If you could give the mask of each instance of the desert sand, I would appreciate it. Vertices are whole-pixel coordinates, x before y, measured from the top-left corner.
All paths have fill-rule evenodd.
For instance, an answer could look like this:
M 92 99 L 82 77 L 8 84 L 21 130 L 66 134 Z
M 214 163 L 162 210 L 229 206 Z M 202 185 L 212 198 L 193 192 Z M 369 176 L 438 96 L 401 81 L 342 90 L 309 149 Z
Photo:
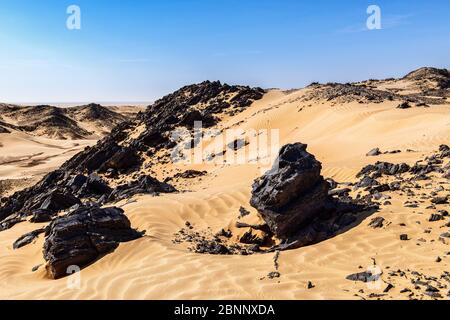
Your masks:
M 45 264 L 42 255 L 43 235 L 35 243 L 14 251 L 11 244 L 20 236 L 41 226 L 36 224 L 22 223 L 0 233 L 0 298 L 5 299 L 358 299 L 381 298 L 408 299 L 409 292 L 401 292 L 404 288 L 415 289 L 410 280 L 413 270 L 437 279 L 450 267 L 449 244 L 438 240 L 439 234 L 447 230 L 442 228 L 443 222 L 428 222 L 429 216 L 437 210 L 405 207 L 406 195 L 392 193 L 391 206 L 381 205 L 380 210 L 337 236 L 317 244 L 289 251 L 282 251 L 278 259 L 280 278 L 270 279 L 267 275 L 274 270 L 274 254 L 256 254 L 248 256 L 220 256 L 197 254 L 187 250 L 188 244 L 173 243 L 174 235 L 189 221 L 196 230 L 210 230 L 214 233 L 224 228 L 239 233 L 234 226 L 241 206 L 256 214 L 249 204 L 252 182 L 263 173 L 258 164 L 185 165 L 168 163 L 152 167 L 151 171 L 159 179 L 190 169 L 208 171 L 203 178 L 187 179 L 173 183 L 177 188 L 188 192 L 152 196 L 140 195 L 119 203 L 135 228 L 147 231 L 146 236 L 135 241 L 121 244 L 117 250 L 82 270 L 80 274 L 57 280 L 49 280 L 42 266 L 35 272 L 31 271 L 33 267 Z M 241 113 L 223 118 L 219 128 L 262 129 L 280 129 L 280 146 L 289 143 L 300 142 L 308 144 L 308 149 L 323 165 L 322 176 L 341 182 L 357 182 L 356 175 L 363 166 L 379 161 L 413 164 L 436 151 L 440 144 L 450 144 L 450 106 L 444 103 L 427 108 L 397 109 L 398 100 L 376 103 L 340 102 L 323 100 L 303 101 L 312 88 L 291 91 L 271 90 Z M 55 144 L 50 140 L 16 133 L 9 136 L 0 135 L 3 154 L 0 175 L 2 179 L 24 178 L 50 171 L 81 149 L 95 142 L 69 140 Z M 346 280 L 349 274 L 364 271 L 375 264 L 383 271 L 381 288 L 370 288 L 365 283 Z M 366 153 L 376 146 L 385 151 L 401 149 L 400 153 L 367 157 Z M 371 219 L 379 216 L 389 222 L 383 228 L 375 229 L 368 225 Z M 80 288 L 68 288 L 68 282 L 79 276 L 81 280 Z M 389 276 L 390 271 L 405 271 L 405 276 Z M 388 293 L 382 293 L 388 282 L 395 286 Z M 400 234 L 408 234 L 411 241 L 399 241 Z M 450 186 L 447 179 L 442 185 L 448 194 Z M 414 298 L 432 299 L 418 293 Z M 440 205 L 439 209 L 448 209 L 448 205 Z M 448 289 L 444 288 L 441 292 L 446 296 Z M 308 289 L 309 281 L 314 287 Z

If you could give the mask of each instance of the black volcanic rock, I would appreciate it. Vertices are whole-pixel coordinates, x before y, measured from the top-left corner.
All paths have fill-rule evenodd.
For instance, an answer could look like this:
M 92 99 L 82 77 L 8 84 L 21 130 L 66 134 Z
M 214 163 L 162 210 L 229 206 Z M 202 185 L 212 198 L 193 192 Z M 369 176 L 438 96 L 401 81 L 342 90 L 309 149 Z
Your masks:
M 250 204 L 257 209 L 259 214 L 265 221 L 269 229 L 282 243 L 273 247 L 268 251 L 293 249 L 323 241 L 335 235 L 356 222 L 363 219 L 363 212 L 370 214 L 376 211 L 378 207 L 369 196 L 352 199 L 349 194 L 348 189 L 337 192 L 329 192 L 330 183 L 321 176 L 321 164 L 310 154 L 306 150 L 306 145 L 300 143 L 285 145 L 281 150 L 277 161 L 271 170 L 254 182 Z
M 272 169 L 262 177 L 255 181 L 252 192 L 251 205 L 256 208 L 268 225 L 273 233 L 281 238 L 286 238 L 296 233 L 300 227 L 304 225 L 316 217 L 319 212 L 325 208 L 328 195 L 329 185 L 320 174 L 322 168 L 320 163 L 310 154 L 306 150 L 307 146 L 303 144 L 298 143 L 286 145 L 281 149 L 277 162 Z
M 397 109 L 407 109 L 411 108 L 411 106 L 408 102 L 404 102 L 400 104 L 397 106 Z
M 16 240 L 13 245 L 13 249 L 15 250 L 27 245 L 33 242 L 38 236 L 46 231 L 46 229 L 45 228 L 41 228 L 25 234 Z
M 160 193 L 171 193 L 177 190 L 171 185 L 160 181 L 150 176 L 143 176 L 136 180 L 131 182 L 127 184 L 121 185 L 115 188 L 111 193 L 107 199 L 108 202 L 121 200 L 129 198 L 134 195 L 139 194 L 150 194 L 157 195 Z
M 94 173 L 89 175 L 86 179 L 84 183 L 78 191 L 77 194 L 81 197 L 87 197 L 108 195 L 110 194 L 112 190 L 97 174 Z M 80 180 L 82 180 L 81 177 Z
M 46 238 L 44 246 L 44 257 L 47 263 L 46 268 L 50 278 L 57 279 L 67 275 L 67 268 L 70 266 L 77 266 L 82 268 L 114 250 L 118 247 L 120 242 L 128 242 L 142 237 L 143 233 L 137 231 L 131 228 L 130 222 L 124 214 L 122 209 L 111 207 L 113 208 L 85 207 L 82 206 L 68 214 L 67 216 L 59 218 L 51 223 L 46 232 Z
M 394 175 L 403 173 L 407 172 L 411 169 L 410 166 L 404 163 L 398 164 L 394 164 L 386 162 L 377 162 L 373 165 L 368 165 L 361 170 L 357 175 L 357 177 L 360 177 L 369 174 L 374 173 L 378 175 L 378 176 L 385 175 Z
M 41 205 L 39 209 L 47 210 L 55 212 L 67 209 L 77 204 L 81 204 L 80 200 L 71 194 L 62 192 L 56 190 L 51 192 L 50 192 Z

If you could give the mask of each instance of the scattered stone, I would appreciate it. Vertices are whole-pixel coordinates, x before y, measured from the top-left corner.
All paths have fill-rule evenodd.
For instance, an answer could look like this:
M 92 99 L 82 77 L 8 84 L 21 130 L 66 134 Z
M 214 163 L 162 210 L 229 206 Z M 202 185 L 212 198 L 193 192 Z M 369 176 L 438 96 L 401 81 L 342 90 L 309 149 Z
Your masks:
M 34 272 L 38 271 L 38 269 L 43 265 L 41 264 L 34 266 L 31 271 Z
M 441 197 L 436 197 L 432 198 L 431 202 L 434 204 L 439 204 L 437 205 L 443 204 L 447 204 L 448 202 L 448 197 L 446 196 L 439 196 Z
M 141 194 L 145 194 L 158 195 L 161 193 L 172 193 L 177 190 L 171 185 L 164 182 L 161 182 L 154 178 L 150 176 L 146 175 L 147 176 L 142 176 L 137 180 L 131 182 L 127 184 L 121 185 L 115 188 L 110 194 L 107 199 L 107 202 L 119 201 L 124 199 L 128 199 L 135 195 Z
M 366 154 L 366 156 L 377 156 L 381 154 L 382 154 L 382 153 L 379 148 L 375 148 L 373 149 Z
M 397 106 L 398 109 L 407 109 L 411 108 L 411 106 L 408 102 L 404 102 Z
M 280 278 L 281 276 L 281 274 L 279 272 L 275 271 L 276 272 L 271 272 L 268 274 L 268 278 L 271 279 Z
M 429 219 L 429 222 L 434 222 L 443 220 L 445 218 L 440 214 L 432 214 Z
M 403 241 L 408 241 L 409 239 L 408 235 L 407 234 L 404 234 L 400 235 L 400 240 Z
M 354 281 L 358 281 L 365 282 L 365 283 L 379 280 L 379 279 L 381 275 L 377 274 L 377 275 L 372 274 L 370 271 L 365 271 L 367 272 L 364 272 L 352 274 L 346 277 L 347 280 Z
M 339 196 L 337 197 L 348 195 L 351 190 L 352 189 L 347 188 L 343 188 L 341 189 L 334 189 L 329 191 L 328 194 L 330 196 Z
M 375 228 L 382 228 L 385 221 L 386 220 L 382 217 L 375 217 L 377 218 L 373 218 L 369 224 L 370 227 Z
M 245 244 L 254 244 L 261 245 L 264 243 L 264 239 L 261 238 L 257 235 L 253 234 L 252 230 L 251 230 L 247 232 L 241 237 L 240 236 L 239 242 Z
M 177 179 L 178 178 L 187 179 L 191 179 L 204 176 L 207 175 L 208 172 L 206 171 L 188 170 L 182 173 L 177 173 L 173 178 Z
M 394 286 L 392 284 L 388 283 L 387 286 L 383 291 L 384 293 L 388 293 L 390 290 L 394 288 Z
M 250 213 L 250 211 L 249 211 L 245 208 L 241 206 L 239 210 L 240 216 L 239 214 L 239 218 L 243 218 L 249 215 Z

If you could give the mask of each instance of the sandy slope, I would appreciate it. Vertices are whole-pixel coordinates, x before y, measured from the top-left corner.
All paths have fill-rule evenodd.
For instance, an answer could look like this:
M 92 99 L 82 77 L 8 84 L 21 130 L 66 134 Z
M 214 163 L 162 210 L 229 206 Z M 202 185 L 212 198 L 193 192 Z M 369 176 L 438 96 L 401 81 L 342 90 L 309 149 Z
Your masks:
M 1 180 L 9 179 L 12 181 L 17 181 L 19 186 L 22 187 L 31 185 L 33 181 L 37 181 L 45 174 L 59 167 L 65 161 L 82 150 L 87 146 L 95 144 L 97 140 L 56 140 L 33 136 L 12 129 L 10 134 L 0 134 L 0 176 Z M 2 196 L 13 193 L 16 188 L 9 190 L 4 190 Z M 18 183 L 24 179 L 29 179 L 24 183 Z
M 363 283 L 355 283 L 345 279 L 347 275 L 365 270 L 373 264 L 373 257 L 384 272 L 383 279 L 390 270 L 415 270 L 436 278 L 449 267 L 448 245 L 434 240 L 442 231 L 441 224 L 427 222 L 432 210 L 403 208 L 404 197 L 397 196 L 392 199 L 392 206 L 384 206 L 373 216 L 382 216 L 392 224 L 377 230 L 368 227 L 369 218 L 345 233 L 316 245 L 282 253 L 279 259 L 281 278 L 271 280 L 266 277 L 269 272 L 274 271 L 273 254 L 246 256 L 214 256 L 194 254 L 187 251 L 186 246 L 172 243 L 173 235 L 189 220 L 199 231 L 210 227 L 213 233 L 228 227 L 232 229 L 241 205 L 251 210 L 248 204 L 252 181 L 262 173 L 257 165 L 205 166 L 192 167 L 207 170 L 209 174 L 200 180 L 187 180 L 177 186 L 194 191 L 157 197 L 140 196 L 126 204 L 122 204 L 134 227 L 147 231 L 147 236 L 134 242 L 123 244 L 115 251 L 81 272 L 81 285 L 79 289 L 68 289 L 67 284 L 73 277 L 56 281 L 48 280 L 42 267 L 36 273 L 30 272 L 33 267 L 42 263 L 42 235 L 35 244 L 13 251 L 12 244 L 16 238 L 38 226 L 22 223 L 0 234 L 0 253 L 0 299 L 74 299 L 331 299 L 360 299 L 356 295 L 361 288 L 366 293 L 381 293 L 386 285 L 382 283 L 380 288 L 369 288 Z M 363 104 L 353 103 L 333 106 L 328 102 L 311 104 L 299 102 L 305 89 L 287 94 L 279 91 L 272 91 L 241 114 L 224 120 L 222 126 L 226 128 L 238 123 L 240 128 L 248 129 L 269 128 L 280 129 L 281 144 L 300 141 L 309 144 L 309 149 L 324 165 L 323 175 L 342 182 L 356 180 L 355 175 L 363 165 L 376 161 L 405 162 L 411 164 L 437 149 L 440 144 L 450 144 L 450 106 L 434 106 L 430 108 L 395 109 L 399 101 L 376 104 Z M 409 279 L 400 277 L 389 280 L 396 286 L 384 297 L 407 298 L 407 294 L 399 291 L 412 286 Z M 370 158 L 364 155 L 375 146 L 383 150 L 412 149 L 418 151 Z M 35 147 L 18 147 L 18 151 L 33 154 L 51 147 L 35 142 L 27 142 Z M 0 166 L 2 176 L 19 169 L 16 164 L 10 167 Z M 400 233 L 408 233 L 413 241 L 399 242 Z M 165 167 L 169 172 L 182 171 L 188 167 Z M 309 280 L 316 286 L 312 290 L 305 289 Z M 421 237 L 428 241 L 419 245 L 415 240 Z M 424 234 L 424 228 L 432 228 L 431 234 Z M 439 264 L 435 262 L 437 255 L 443 259 Z M 35 170 L 47 170 L 46 166 Z

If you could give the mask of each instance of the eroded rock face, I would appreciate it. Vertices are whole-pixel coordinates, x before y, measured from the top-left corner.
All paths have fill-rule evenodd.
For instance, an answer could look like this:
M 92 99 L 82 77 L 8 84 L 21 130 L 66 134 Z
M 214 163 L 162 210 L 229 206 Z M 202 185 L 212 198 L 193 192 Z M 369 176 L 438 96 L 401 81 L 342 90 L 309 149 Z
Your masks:
M 307 145 L 299 143 L 284 146 L 280 151 L 278 160 L 272 169 L 263 176 L 255 181 L 252 192 L 251 205 L 256 208 L 268 225 L 273 233 L 280 238 L 287 238 L 297 233 L 300 228 L 315 218 L 318 213 L 326 206 L 328 195 L 329 185 L 320 174 L 322 167 L 320 162 L 315 159 L 315 157 L 306 151 Z
M 124 214 L 122 209 L 114 207 L 109 208 L 91 207 L 81 206 L 68 214 L 53 221 L 46 230 L 46 238 L 44 246 L 44 257 L 47 263 L 46 269 L 49 277 L 55 279 L 63 277 L 67 275 L 67 271 L 70 266 L 75 266 L 82 268 L 116 249 L 121 242 L 126 242 L 140 238 L 144 234 L 131 228 L 130 222 Z

